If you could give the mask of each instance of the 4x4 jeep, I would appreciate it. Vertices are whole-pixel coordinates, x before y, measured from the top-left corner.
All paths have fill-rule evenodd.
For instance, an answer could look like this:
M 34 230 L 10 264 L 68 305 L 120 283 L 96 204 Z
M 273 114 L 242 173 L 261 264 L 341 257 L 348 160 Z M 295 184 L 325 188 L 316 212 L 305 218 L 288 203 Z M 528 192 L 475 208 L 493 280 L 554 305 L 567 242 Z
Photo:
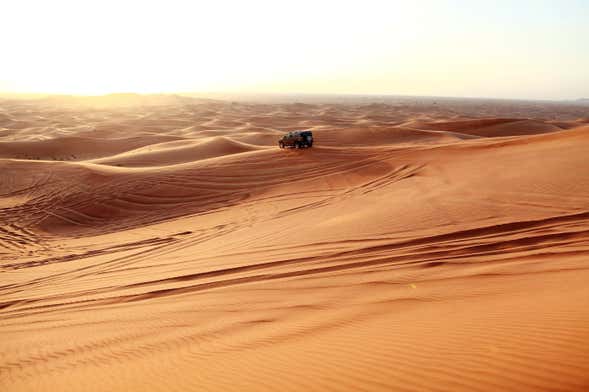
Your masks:
M 294 131 L 288 133 L 281 138 L 278 143 L 280 148 L 290 147 L 299 148 L 303 148 L 312 147 L 313 143 L 313 136 L 311 131 Z

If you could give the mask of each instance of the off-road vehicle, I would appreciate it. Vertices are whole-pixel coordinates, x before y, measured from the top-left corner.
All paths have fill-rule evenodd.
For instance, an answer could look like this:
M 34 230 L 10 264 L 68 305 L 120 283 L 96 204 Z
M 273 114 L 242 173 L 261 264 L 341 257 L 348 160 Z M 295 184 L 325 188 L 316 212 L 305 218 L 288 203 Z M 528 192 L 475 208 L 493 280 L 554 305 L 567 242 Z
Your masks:
M 278 143 L 280 148 L 290 147 L 299 148 L 305 148 L 312 147 L 313 143 L 313 136 L 311 131 L 293 131 L 289 132 L 280 139 Z

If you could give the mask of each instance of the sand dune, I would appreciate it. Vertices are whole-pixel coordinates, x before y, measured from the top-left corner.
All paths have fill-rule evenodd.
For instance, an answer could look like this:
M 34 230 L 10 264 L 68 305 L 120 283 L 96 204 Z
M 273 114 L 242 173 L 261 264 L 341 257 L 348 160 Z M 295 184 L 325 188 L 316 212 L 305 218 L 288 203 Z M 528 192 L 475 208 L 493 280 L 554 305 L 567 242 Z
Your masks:
M 460 133 L 444 131 L 420 130 L 395 126 L 391 127 L 372 127 L 368 126 L 360 127 L 357 126 L 348 128 L 344 131 L 339 130 L 321 129 L 317 131 L 314 136 L 321 145 L 340 146 L 375 146 L 408 143 L 434 144 L 455 142 L 460 140 L 474 138 L 473 136 Z
M 89 391 L 165 390 L 272 391 L 280 390 L 455 391 L 583 391 L 589 387 L 589 298 L 587 258 L 589 254 L 589 125 L 581 121 L 583 108 L 547 106 L 545 116 L 540 116 L 538 105 L 466 102 L 461 115 L 457 101 L 433 105 L 411 102 L 339 104 L 233 103 L 149 98 L 149 102 L 97 108 L 55 100 L 2 101 L 0 153 L 0 389 L 10 391 L 50 390 Z M 313 128 L 317 144 L 309 150 L 277 149 L 276 139 L 285 129 Z
M 94 163 L 114 166 L 137 167 L 163 166 L 189 162 L 257 150 L 261 147 L 239 142 L 224 136 L 216 136 L 197 141 L 185 140 L 154 144 L 113 156 L 99 159 L 91 161 Z
M 414 121 L 404 124 L 404 126 L 425 130 L 444 131 L 450 131 L 463 134 L 476 136 L 491 137 L 517 136 L 546 133 L 559 131 L 563 129 L 555 124 L 548 123 L 543 121 L 524 119 L 499 119 L 493 118 L 491 119 L 461 120 L 462 121 L 440 121 L 434 122 Z
M 154 143 L 160 143 L 164 141 L 175 140 L 178 138 L 168 136 L 150 137 L 143 136 L 118 139 L 105 139 L 72 136 L 68 137 L 60 137 L 42 140 L 18 142 L 19 141 L 0 142 L 0 158 L 24 159 L 65 161 L 72 160 L 85 160 L 100 157 L 110 156 L 125 151 Z

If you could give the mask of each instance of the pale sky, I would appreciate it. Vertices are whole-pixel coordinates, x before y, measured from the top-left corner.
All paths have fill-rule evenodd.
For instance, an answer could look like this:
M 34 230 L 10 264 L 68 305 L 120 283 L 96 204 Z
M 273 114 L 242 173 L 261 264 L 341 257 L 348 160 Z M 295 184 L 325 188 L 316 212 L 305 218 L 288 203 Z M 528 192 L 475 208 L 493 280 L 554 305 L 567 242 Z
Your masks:
M 589 96 L 589 0 L 451 1 L 299 0 L 295 1 L 229 0 L 190 1 L 170 0 L 135 1 L 1 0 L 0 8 L 0 91 L 80 94 L 177 92 L 320 93 L 389 94 L 548 99 L 572 99 Z

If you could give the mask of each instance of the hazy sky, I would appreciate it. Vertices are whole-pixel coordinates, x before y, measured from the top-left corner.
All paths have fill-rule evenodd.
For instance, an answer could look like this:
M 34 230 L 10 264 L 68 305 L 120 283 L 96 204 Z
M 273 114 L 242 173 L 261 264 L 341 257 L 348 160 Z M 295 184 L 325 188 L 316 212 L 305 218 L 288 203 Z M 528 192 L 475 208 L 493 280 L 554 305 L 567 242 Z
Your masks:
M 132 1 L 1 0 L 0 5 L 0 91 L 96 94 L 119 92 L 217 91 L 390 94 L 565 99 L 589 96 L 589 0 L 565 1 L 434 1 L 324 1 L 320 0 L 274 1 L 249 0 L 243 1 L 210 0 L 206 1 L 152 0 Z

